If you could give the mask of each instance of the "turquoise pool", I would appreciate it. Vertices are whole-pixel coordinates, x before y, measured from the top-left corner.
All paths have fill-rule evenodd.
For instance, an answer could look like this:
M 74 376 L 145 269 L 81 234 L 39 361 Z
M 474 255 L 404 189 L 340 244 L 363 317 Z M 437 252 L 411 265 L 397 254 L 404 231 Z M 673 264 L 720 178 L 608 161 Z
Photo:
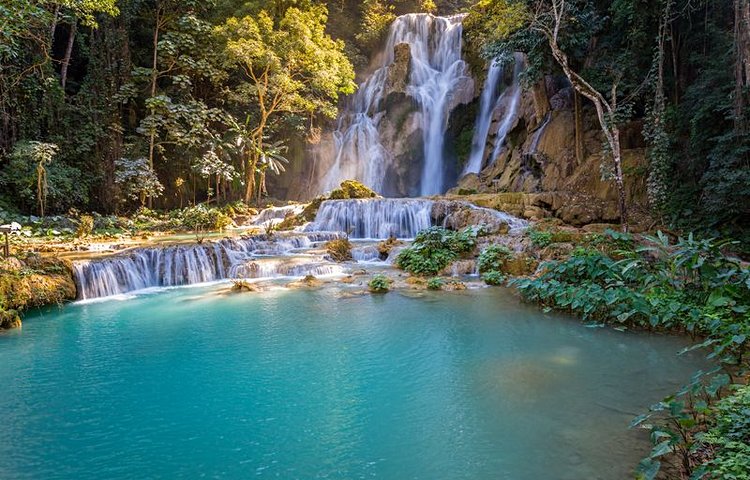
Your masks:
M 673 390 L 704 364 L 700 354 L 677 357 L 686 339 L 586 328 L 575 320 L 524 305 L 507 289 L 482 289 L 463 292 L 350 296 L 336 286 L 318 291 L 276 291 L 228 295 L 225 284 L 163 291 L 121 301 L 111 300 L 40 311 L 26 317 L 22 331 L 0 333 L 0 479 L 253 478 L 312 479 L 458 479 L 561 480 L 624 479 L 648 446 L 645 433 L 626 428 L 631 418 Z

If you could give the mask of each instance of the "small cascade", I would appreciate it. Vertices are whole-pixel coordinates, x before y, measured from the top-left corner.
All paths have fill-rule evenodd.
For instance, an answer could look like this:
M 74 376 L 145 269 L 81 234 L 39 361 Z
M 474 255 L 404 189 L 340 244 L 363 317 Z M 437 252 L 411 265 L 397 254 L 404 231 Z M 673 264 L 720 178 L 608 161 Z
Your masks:
M 376 246 L 372 245 L 366 245 L 368 246 L 354 247 L 351 252 L 353 260 L 360 262 L 377 262 L 381 260 L 380 256 L 380 252 Z
M 287 216 L 300 214 L 304 209 L 304 205 L 298 204 L 289 205 L 280 207 L 273 207 L 262 210 L 257 216 L 253 218 L 250 224 L 256 226 L 264 226 L 262 227 L 273 226 L 282 222 Z
M 503 108 L 503 116 L 498 127 L 495 139 L 495 145 L 489 163 L 493 164 L 501 153 L 505 143 L 506 138 L 516 121 L 521 98 L 520 76 L 525 67 L 524 61 L 521 54 L 516 54 L 514 67 L 512 84 L 505 90 L 498 100 L 495 109 Z
M 552 117 L 551 112 L 547 112 L 541 125 L 538 127 L 534 133 L 530 147 L 530 151 L 526 154 L 537 154 L 538 150 L 539 143 L 544 132 L 546 128 L 550 122 Z
M 498 99 L 497 91 L 499 90 L 498 84 L 503 72 L 503 66 L 492 60 L 489 66 L 486 80 L 481 94 L 479 111 L 475 125 L 475 131 L 473 139 L 471 152 L 465 168 L 463 174 L 474 173 L 479 173 L 483 167 L 486 145 L 492 119 L 493 111 Z
M 381 144 L 378 127 L 382 114 L 377 113 L 387 94 L 388 69 L 394 62 L 394 48 L 400 44 L 408 44 L 410 51 L 410 71 L 406 93 L 415 100 L 421 112 L 421 125 L 425 157 L 419 190 L 422 195 L 442 193 L 445 188 L 443 150 L 447 119 L 454 92 L 463 81 L 470 80 L 467 64 L 461 58 L 463 16 L 437 17 L 430 14 L 409 14 L 398 17 L 391 26 L 379 68 L 361 85 L 350 100 L 347 110 L 340 116 L 337 130 L 334 134 L 336 154 L 334 164 L 322 179 L 322 190 L 332 190 L 344 179 L 356 179 L 378 192 L 384 191 L 386 174 L 393 160 L 387 148 Z
M 74 262 L 73 268 L 80 299 L 88 299 L 114 295 L 150 288 L 197 284 L 230 278 L 252 278 L 334 273 L 335 266 L 323 264 L 322 257 L 311 262 L 309 258 L 295 262 L 285 261 L 277 263 L 271 262 L 260 263 L 252 261 L 265 255 L 287 255 L 299 249 L 308 248 L 318 243 L 339 238 L 340 234 L 333 232 L 317 232 L 308 234 L 276 235 L 273 239 L 263 235 L 227 239 L 203 245 L 182 245 L 167 247 L 139 248 L 122 254 L 102 259 Z
M 328 231 L 348 233 L 351 238 L 360 239 L 386 239 L 390 237 L 403 238 L 414 238 L 418 232 L 432 225 L 431 214 L 434 202 L 429 200 L 415 199 L 362 199 L 360 200 L 332 200 L 324 201 L 317 213 L 315 221 L 306 227 L 306 231 Z

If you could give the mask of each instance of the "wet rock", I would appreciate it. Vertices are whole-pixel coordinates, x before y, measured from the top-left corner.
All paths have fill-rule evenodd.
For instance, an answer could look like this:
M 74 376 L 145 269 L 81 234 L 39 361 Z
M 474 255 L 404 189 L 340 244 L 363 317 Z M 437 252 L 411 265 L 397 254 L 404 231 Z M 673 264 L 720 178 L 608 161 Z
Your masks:
M 526 276 L 534 273 L 539 263 L 536 259 L 527 254 L 518 254 L 504 261 L 501 270 L 502 273 L 512 276 Z
M 257 292 L 262 290 L 256 284 L 243 280 L 234 281 L 230 290 L 232 292 L 238 293 L 243 292 Z
M 308 275 L 303 278 L 292 282 L 286 285 L 289 288 L 318 288 L 324 285 L 326 283 L 312 275 Z
M 475 273 L 477 268 L 476 260 L 470 259 L 464 259 L 456 261 L 449 265 L 439 272 L 439 275 L 446 276 L 456 276 L 471 275 Z
M 465 283 L 458 281 L 452 280 L 447 282 L 443 285 L 442 289 L 446 291 L 462 291 L 467 289 L 467 287 Z

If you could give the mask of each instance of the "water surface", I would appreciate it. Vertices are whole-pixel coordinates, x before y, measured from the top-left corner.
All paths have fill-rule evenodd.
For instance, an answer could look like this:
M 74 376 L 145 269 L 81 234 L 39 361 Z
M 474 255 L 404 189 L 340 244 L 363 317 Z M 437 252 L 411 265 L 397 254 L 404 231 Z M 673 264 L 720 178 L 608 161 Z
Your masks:
M 341 298 L 338 288 L 316 291 L 274 291 L 257 294 L 219 295 L 220 286 L 177 289 L 127 300 L 72 305 L 27 316 L 22 331 L 0 334 L 0 479 L 251 478 L 324 479 L 566 479 L 624 479 L 648 446 L 644 432 L 626 429 L 632 417 L 674 389 L 702 364 L 699 356 L 677 357 L 685 339 L 585 328 L 571 318 L 547 314 L 519 303 L 508 290 L 488 289 L 451 294 L 360 296 Z

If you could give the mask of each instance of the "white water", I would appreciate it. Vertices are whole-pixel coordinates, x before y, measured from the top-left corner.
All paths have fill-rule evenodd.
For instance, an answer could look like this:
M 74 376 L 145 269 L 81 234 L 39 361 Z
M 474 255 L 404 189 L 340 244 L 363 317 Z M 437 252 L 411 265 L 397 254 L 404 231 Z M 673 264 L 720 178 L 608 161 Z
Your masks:
M 140 248 L 107 258 L 74 262 L 73 268 L 78 290 L 78 298 L 82 300 L 125 293 L 149 288 L 197 284 L 231 278 L 252 278 L 334 273 L 329 266 L 324 264 L 322 257 L 312 257 L 296 263 L 286 258 L 280 262 L 258 260 L 262 256 L 275 255 L 286 256 L 319 243 L 340 237 L 339 233 L 322 233 L 314 232 L 305 234 L 277 235 L 273 240 L 262 236 L 231 238 L 202 245 L 185 245 L 165 247 Z
M 490 64 L 485 82 L 480 99 L 480 106 L 477 118 L 475 124 L 475 129 L 470 156 L 464 169 L 463 174 L 474 173 L 479 173 L 483 166 L 487 139 L 493 115 L 493 111 L 498 99 L 498 84 L 504 70 L 503 66 L 492 60 Z
M 429 200 L 415 199 L 363 199 L 361 200 L 329 200 L 322 203 L 314 222 L 306 226 L 306 231 L 331 231 L 348 233 L 351 238 L 360 239 L 386 239 L 390 237 L 403 238 L 414 238 L 419 231 L 428 228 L 432 225 L 431 214 L 434 202 Z
M 503 108 L 503 116 L 498 127 L 495 138 L 495 146 L 489 163 L 493 164 L 501 153 L 507 136 L 517 119 L 519 106 L 521 98 L 520 76 L 525 66 L 521 54 L 516 54 L 514 68 L 512 84 L 505 90 L 498 100 L 495 109 Z
M 383 52 L 381 65 L 359 88 L 351 100 L 348 111 L 341 115 L 338 128 L 334 135 L 336 151 L 334 165 L 326 174 L 322 183 L 323 190 L 332 190 L 344 179 L 357 179 L 376 191 L 382 192 L 386 181 L 386 173 L 393 160 L 392 155 L 381 143 L 378 128 L 382 113 L 377 113 L 385 95 L 389 66 L 394 62 L 394 46 L 404 43 L 409 44 L 411 57 L 409 82 L 407 92 L 417 103 L 421 112 L 421 125 L 425 158 L 420 183 L 420 194 L 425 195 L 441 193 L 445 187 L 445 179 L 443 151 L 448 112 L 454 91 L 460 82 L 470 78 L 467 65 L 461 58 L 462 16 L 436 17 L 429 14 L 408 14 L 397 18 L 391 25 L 386 46 Z
M 294 204 L 278 207 L 272 207 L 262 210 L 257 216 L 253 218 L 250 224 L 256 226 L 261 226 L 266 227 L 275 225 L 282 222 L 287 216 L 300 214 L 304 209 L 305 205 L 301 204 Z
M 541 125 L 537 129 L 534 133 L 531 144 L 531 148 L 529 153 L 533 154 L 537 153 L 538 149 L 539 143 L 544 132 L 551 120 L 551 112 L 548 112 L 545 116 L 543 121 Z

